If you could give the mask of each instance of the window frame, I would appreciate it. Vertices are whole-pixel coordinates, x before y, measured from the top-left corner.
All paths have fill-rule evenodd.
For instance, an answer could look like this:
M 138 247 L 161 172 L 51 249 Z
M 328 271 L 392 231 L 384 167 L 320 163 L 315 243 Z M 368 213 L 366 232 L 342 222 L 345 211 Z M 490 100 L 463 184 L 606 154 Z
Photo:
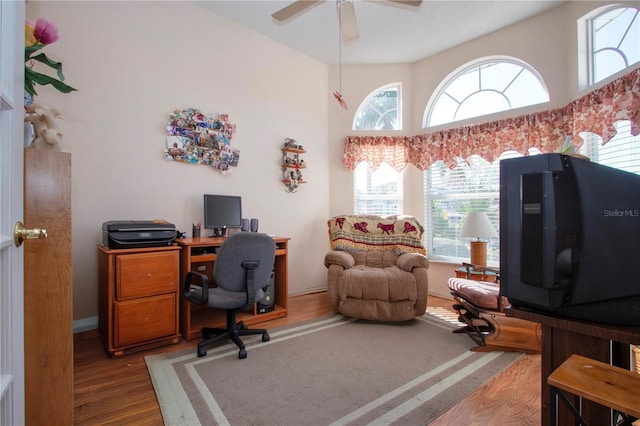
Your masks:
M 449 126 L 455 123 L 501 112 L 510 111 L 519 108 L 524 108 L 535 105 L 539 105 L 550 101 L 549 90 L 544 80 L 539 72 L 532 66 L 526 62 L 517 58 L 508 56 L 487 56 L 470 61 L 459 67 L 442 80 L 435 90 L 427 103 L 423 116 L 422 127 L 427 128 L 442 126 Z M 445 95 L 448 88 L 460 78 L 480 67 L 479 78 L 482 78 L 481 68 L 494 63 L 501 63 L 510 64 L 522 67 L 521 71 L 516 74 L 518 78 L 525 70 L 527 72 L 539 82 L 540 86 L 544 93 L 546 100 L 530 104 L 513 107 L 513 101 L 509 99 L 504 93 L 514 82 L 517 78 L 515 78 L 499 93 L 506 99 L 511 108 L 486 113 L 474 116 L 458 118 L 454 116 L 452 120 L 435 124 L 431 124 L 435 110 L 441 97 Z M 467 94 L 464 100 L 460 102 L 456 110 L 459 110 L 461 105 L 473 95 L 488 90 L 482 88 L 482 84 L 480 81 L 478 90 Z
M 402 215 L 404 208 L 404 175 L 403 171 L 396 171 L 384 162 L 377 169 L 372 170 L 370 165 L 365 162 L 360 162 L 353 173 L 353 201 L 354 199 L 353 210 L 354 214 L 398 215 Z M 377 172 L 396 173 L 395 180 L 398 185 L 395 194 L 383 194 L 371 192 L 371 186 L 374 179 L 373 174 Z M 360 204 L 364 202 L 374 202 L 377 201 L 396 201 L 398 208 L 393 211 L 375 211 L 359 209 Z M 368 191 L 363 195 L 358 194 L 359 183 L 362 179 L 362 174 L 364 174 L 365 184 Z
M 403 129 L 402 116 L 402 82 L 395 82 L 393 83 L 386 84 L 375 89 L 361 102 L 354 115 L 352 123 L 352 130 L 357 131 L 400 131 Z M 397 95 L 396 100 L 396 106 L 395 110 L 397 115 L 395 129 L 376 129 L 356 128 L 356 122 L 360 113 L 363 109 L 368 107 L 370 103 L 379 93 L 387 91 L 392 88 L 396 88 Z M 384 111 L 380 112 L 378 117 L 377 122 L 391 111 L 395 111 L 393 107 Z
M 593 86 L 623 71 L 629 70 L 634 65 L 640 61 L 636 61 L 631 63 L 627 60 L 628 53 L 620 49 L 620 44 L 628 34 L 628 28 L 622 38 L 615 47 L 607 45 L 605 50 L 611 50 L 612 48 L 618 52 L 627 66 L 611 73 L 596 80 L 596 56 L 603 48 L 595 50 L 596 38 L 596 26 L 594 22 L 603 16 L 617 10 L 627 10 L 632 9 L 636 11 L 634 19 L 631 21 L 640 26 L 640 8 L 636 8 L 629 5 L 621 4 L 612 4 L 614 5 L 605 6 L 594 10 L 578 21 L 578 26 L 581 27 L 581 21 L 585 21 L 585 27 L 586 34 L 582 36 L 586 39 L 587 61 L 587 87 Z

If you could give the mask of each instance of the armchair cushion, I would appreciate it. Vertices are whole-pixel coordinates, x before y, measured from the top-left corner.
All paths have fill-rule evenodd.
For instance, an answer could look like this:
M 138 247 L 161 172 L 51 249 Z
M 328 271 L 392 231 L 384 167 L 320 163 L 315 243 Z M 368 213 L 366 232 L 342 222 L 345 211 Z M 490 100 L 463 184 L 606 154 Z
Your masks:
M 416 314 L 415 309 L 418 296 L 418 284 L 415 276 L 394 266 L 383 268 L 367 267 L 363 265 L 358 265 L 344 271 L 338 279 L 337 294 L 339 302 L 339 311 L 347 316 L 372 320 L 389 321 L 402 321 L 412 319 Z

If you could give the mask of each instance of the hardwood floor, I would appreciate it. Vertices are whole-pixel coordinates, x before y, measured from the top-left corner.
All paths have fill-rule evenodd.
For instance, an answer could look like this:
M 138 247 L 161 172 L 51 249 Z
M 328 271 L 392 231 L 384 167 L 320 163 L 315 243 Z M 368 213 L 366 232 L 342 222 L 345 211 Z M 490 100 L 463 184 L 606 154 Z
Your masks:
M 197 341 L 186 342 L 128 355 L 115 359 L 109 357 L 97 332 L 93 331 L 74 335 L 74 405 L 74 425 L 163 425 L 162 417 L 144 359 L 146 355 L 195 347 Z M 524 355 L 511 366 L 492 379 L 431 424 L 436 426 L 449 425 L 540 425 L 540 355 Z M 290 297 L 289 302 L 289 313 L 287 317 L 263 323 L 266 328 L 295 323 L 324 315 L 330 311 L 325 292 Z M 451 309 L 451 301 L 430 295 L 429 306 Z

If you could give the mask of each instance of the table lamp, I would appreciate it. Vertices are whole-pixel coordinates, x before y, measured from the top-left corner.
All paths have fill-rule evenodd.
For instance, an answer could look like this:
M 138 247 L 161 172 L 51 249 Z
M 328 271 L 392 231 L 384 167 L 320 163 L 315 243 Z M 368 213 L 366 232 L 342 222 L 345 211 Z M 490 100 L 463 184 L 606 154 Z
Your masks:
M 467 216 L 460 232 L 460 237 L 467 238 L 475 238 L 475 241 L 471 241 L 470 245 L 471 263 L 482 266 L 486 266 L 487 250 L 487 242 L 479 240 L 482 238 L 497 238 L 498 235 L 485 212 L 470 212 Z

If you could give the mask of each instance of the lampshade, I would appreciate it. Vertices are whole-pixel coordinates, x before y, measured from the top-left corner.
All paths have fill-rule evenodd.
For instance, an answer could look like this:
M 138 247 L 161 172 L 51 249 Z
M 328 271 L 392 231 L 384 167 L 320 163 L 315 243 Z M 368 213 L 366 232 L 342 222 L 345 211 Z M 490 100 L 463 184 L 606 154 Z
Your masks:
M 497 238 L 498 235 L 485 212 L 470 212 L 467 216 L 461 230 L 460 237 L 467 238 Z

